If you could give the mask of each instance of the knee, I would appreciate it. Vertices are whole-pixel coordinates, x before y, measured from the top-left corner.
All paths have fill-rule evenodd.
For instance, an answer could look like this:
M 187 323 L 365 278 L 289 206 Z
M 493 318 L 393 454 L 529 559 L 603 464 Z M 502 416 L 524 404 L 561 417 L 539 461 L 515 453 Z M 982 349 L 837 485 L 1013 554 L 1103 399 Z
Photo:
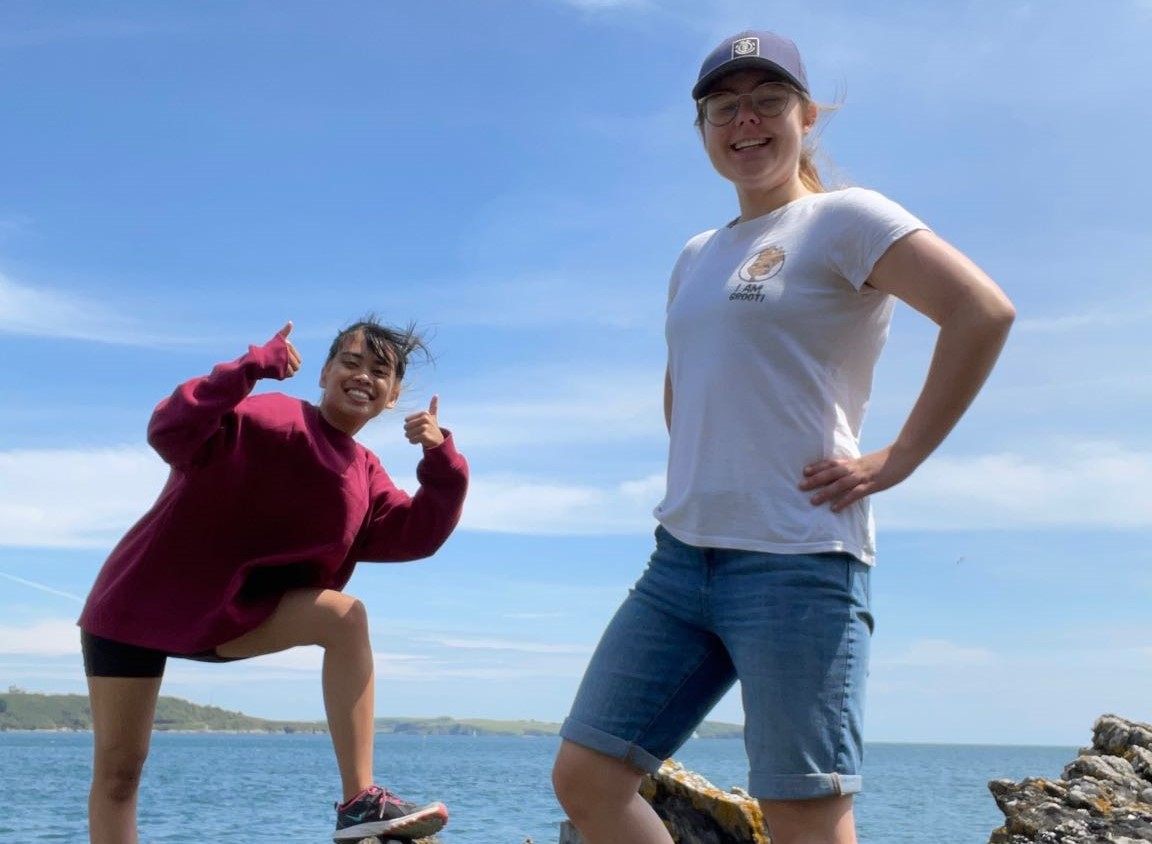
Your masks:
M 367 629 L 368 625 L 368 616 L 366 607 L 362 601 L 352 596 L 348 596 L 349 600 L 342 612 L 342 618 L 345 625 L 352 628 L 359 629 Z
M 336 608 L 332 618 L 332 630 L 342 640 L 362 639 L 367 640 L 369 632 L 369 621 L 366 607 L 362 601 L 352 596 L 341 595 L 342 599 Z
M 94 766 L 93 789 L 94 795 L 112 802 L 130 802 L 136 798 L 146 757 L 144 753 L 113 752 L 108 754 L 102 759 L 97 759 Z
M 583 820 L 606 811 L 614 812 L 623 804 L 636 797 L 644 774 L 621 761 L 565 741 L 556 758 L 552 772 L 552 785 L 558 801 L 569 817 L 579 827 Z
M 571 815 L 572 811 L 570 805 L 577 803 L 577 795 L 580 789 L 581 778 L 577 773 L 572 762 L 562 753 L 557 756 L 551 774 L 551 780 L 554 792 L 561 806 Z

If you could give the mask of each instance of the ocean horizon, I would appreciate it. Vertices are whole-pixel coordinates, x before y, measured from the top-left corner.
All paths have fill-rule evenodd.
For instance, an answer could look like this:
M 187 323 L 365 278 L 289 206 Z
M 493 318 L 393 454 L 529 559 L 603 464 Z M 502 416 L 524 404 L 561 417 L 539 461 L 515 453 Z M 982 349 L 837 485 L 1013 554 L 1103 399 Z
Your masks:
M 239 842 L 272 832 L 283 842 L 329 842 L 338 780 L 327 736 L 320 733 L 155 732 L 140 794 L 140 844 L 178 844 L 182 842 Z M 439 837 L 448 844 L 555 844 L 564 815 L 551 791 L 549 772 L 559 739 L 553 736 L 378 735 L 375 742 L 377 780 L 409 800 L 441 800 L 449 806 L 450 821 Z M 866 743 L 864 792 L 857 796 L 856 813 L 861 842 L 880 844 L 918 844 L 928 834 L 952 844 L 985 844 L 1003 819 L 987 788 L 990 779 L 1056 778 L 1078 751 L 1074 746 Z M 91 762 L 90 731 L 0 731 L 0 841 L 73 843 L 86 837 L 86 801 Z M 674 758 L 721 789 L 746 786 L 746 763 L 740 739 L 691 739 Z M 53 813 L 43 813 L 44 796 L 70 794 L 71 800 L 53 800 Z

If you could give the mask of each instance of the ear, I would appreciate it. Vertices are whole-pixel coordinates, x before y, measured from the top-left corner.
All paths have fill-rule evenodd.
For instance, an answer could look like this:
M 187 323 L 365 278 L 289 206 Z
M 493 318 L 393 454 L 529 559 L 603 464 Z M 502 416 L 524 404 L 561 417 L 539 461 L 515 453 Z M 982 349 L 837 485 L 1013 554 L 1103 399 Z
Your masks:
M 814 102 L 809 102 L 806 107 L 802 118 L 803 124 L 803 130 L 804 134 L 809 133 L 815 126 L 819 118 L 819 108 Z
M 386 404 L 386 409 L 393 409 L 396 405 L 400 396 L 401 388 L 399 383 L 392 388 L 392 392 Z
M 319 385 L 321 389 L 326 389 L 326 383 L 330 366 L 330 363 L 326 363 L 321 370 L 319 378 Z

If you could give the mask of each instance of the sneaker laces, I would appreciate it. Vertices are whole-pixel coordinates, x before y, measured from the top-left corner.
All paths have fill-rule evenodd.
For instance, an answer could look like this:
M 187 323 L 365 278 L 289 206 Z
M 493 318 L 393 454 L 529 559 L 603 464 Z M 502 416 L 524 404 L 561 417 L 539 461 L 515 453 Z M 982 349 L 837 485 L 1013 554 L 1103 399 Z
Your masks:
M 350 799 L 342 803 L 337 801 L 334 805 L 337 812 L 341 812 L 345 811 L 355 804 L 359 802 L 367 800 L 375 804 L 381 817 L 383 816 L 383 808 L 389 794 L 386 790 L 374 785 L 372 785 Z

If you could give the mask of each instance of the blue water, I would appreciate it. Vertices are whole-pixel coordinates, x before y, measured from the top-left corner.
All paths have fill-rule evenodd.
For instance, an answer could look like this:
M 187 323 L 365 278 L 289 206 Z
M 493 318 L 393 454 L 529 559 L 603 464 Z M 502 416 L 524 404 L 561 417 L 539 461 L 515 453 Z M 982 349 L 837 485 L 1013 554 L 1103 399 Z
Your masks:
M 213 842 L 223 844 L 266 840 L 286 843 L 329 841 L 338 781 L 327 736 L 282 735 L 160 734 L 155 735 L 140 794 L 141 843 Z M 440 799 L 449 805 L 451 819 L 440 838 L 448 844 L 556 844 L 563 815 L 550 790 L 549 773 L 558 739 L 379 735 L 376 741 L 376 770 L 382 782 L 409 800 Z M 1003 819 L 987 791 L 987 781 L 997 778 L 1056 777 L 1077 752 L 1074 748 L 872 744 L 866 749 L 865 792 L 856 799 L 858 827 L 863 844 L 916 844 L 928 840 L 962 844 L 984 844 Z M 91 735 L 84 733 L 0 733 L 0 842 L 86 842 L 86 797 L 90 773 Z M 739 740 L 694 740 L 676 758 L 721 788 L 745 784 L 747 769 Z

